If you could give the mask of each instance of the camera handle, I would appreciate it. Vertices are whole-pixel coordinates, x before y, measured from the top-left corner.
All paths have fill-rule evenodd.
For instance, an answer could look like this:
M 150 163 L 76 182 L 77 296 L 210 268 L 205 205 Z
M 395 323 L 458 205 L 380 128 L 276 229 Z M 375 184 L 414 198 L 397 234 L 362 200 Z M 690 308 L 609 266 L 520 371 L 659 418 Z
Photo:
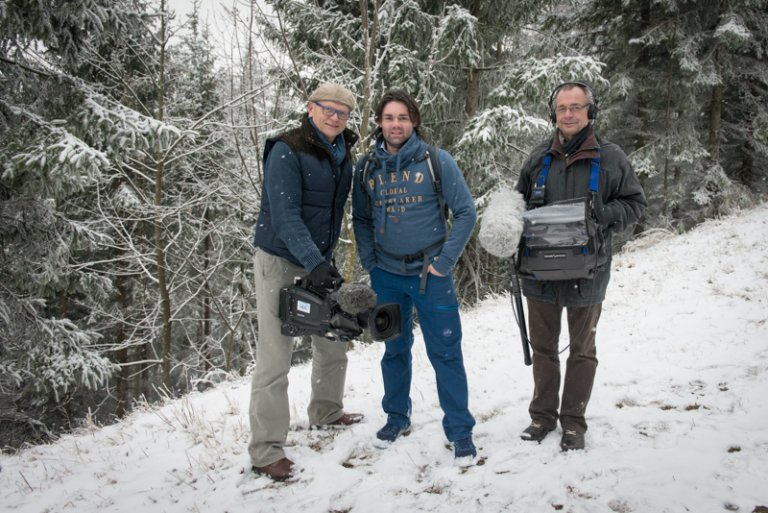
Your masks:
M 324 297 L 331 292 L 338 290 L 344 282 L 343 277 L 337 278 L 333 280 L 333 288 L 329 289 L 314 287 L 309 281 L 306 276 L 294 276 L 294 286 L 296 286 L 310 291 L 322 297 Z

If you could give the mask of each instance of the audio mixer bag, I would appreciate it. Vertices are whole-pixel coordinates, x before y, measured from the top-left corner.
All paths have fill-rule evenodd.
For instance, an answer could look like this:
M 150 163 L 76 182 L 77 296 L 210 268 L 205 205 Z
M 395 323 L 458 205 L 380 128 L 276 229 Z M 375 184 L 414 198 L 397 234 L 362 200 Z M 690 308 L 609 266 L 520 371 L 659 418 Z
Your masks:
M 517 271 L 521 276 L 541 280 L 551 280 L 590 279 L 606 263 L 607 259 L 602 232 L 590 213 L 592 208 L 587 200 L 577 200 L 572 202 L 555 203 L 527 211 L 523 215 L 523 231 L 517 255 Z

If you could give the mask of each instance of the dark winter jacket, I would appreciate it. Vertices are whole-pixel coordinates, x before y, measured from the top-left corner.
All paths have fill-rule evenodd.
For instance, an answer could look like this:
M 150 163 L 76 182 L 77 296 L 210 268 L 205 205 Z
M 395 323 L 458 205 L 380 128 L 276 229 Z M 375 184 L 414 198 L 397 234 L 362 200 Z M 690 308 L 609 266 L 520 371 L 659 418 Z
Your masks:
M 448 230 L 442 214 L 427 163 L 426 153 L 427 145 L 414 133 L 396 154 L 389 154 L 382 146 L 382 140 L 377 141 L 376 148 L 369 164 L 365 183 L 360 179 L 362 160 L 357 162 L 353 187 L 353 220 L 358 251 L 362 266 L 367 272 L 377 267 L 392 273 L 403 275 L 418 275 L 422 270 L 423 259 L 404 260 L 398 256 L 412 255 L 424 250 L 435 270 L 445 276 L 450 273 L 470 237 L 476 220 L 476 214 L 470 191 L 454 159 L 445 150 L 438 150 L 443 196 L 453 216 L 451 231 Z
M 306 115 L 300 126 L 266 142 L 264 153 L 264 180 L 260 210 L 253 238 L 253 245 L 269 253 L 286 259 L 292 263 L 310 271 L 323 261 L 331 261 L 334 247 L 339 238 L 344 207 L 350 189 L 352 176 L 352 163 L 349 151 L 359 138 L 348 129 L 343 132 L 347 155 L 339 167 L 334 164 L 329 150 L 322 141 Z
M 608 225 L 604 231 L 609 259 L 604 268 L 591 279 L 552 281 L 540 281 L 524 277 L 522 281 L 524 296 L 540 301 L 559 304 L 566 307 L 577 307 L 600 303 L 604 300 L 610 276 L 610 258 L 612 234 L 621 232 L 639 220 L 647 205 L 643 190 L 624 152 L 617 145 L 601 138 L 599 143 L 600 169 L 598 192 L 604 204 Z M 516 189 L 523 194 L 527 203 L 542 169 L 544 155 L 552 153 L 552 161 L 546 183 L 545 202 L 549 204 L 558 201 L 588 197 L 591 159 L 598 155 L 598 140 L 591 126 L 589 134 L 579 149 L 570 155 L 564 155 L 563 147 L 557 132 L 551 141 L 545 141 L 534 148 L 522 168 Z

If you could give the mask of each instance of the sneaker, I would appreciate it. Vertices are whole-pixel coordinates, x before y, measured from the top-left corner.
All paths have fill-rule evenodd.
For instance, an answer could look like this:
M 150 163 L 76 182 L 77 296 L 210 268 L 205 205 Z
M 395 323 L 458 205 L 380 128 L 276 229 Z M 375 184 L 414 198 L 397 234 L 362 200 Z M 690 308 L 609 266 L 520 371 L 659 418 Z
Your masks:
M 454 448 L 455 458 L 460 458 L 471 457 L 473 458 L 477 456 L 477 451 L 475 446 L 471 437 L 467 437 L 454 442 Z
M 376 437 L 379 442 L 378 447 L 386 447 L 401 436 L 408 436 L 411 432 L 411 427 L 410 423 L 404 426 L 398 426 L 387 421 L 387 424 L 376 433 Z
M 283 457 L 283 458 L 266 466 L 260 467 L 253 465 L 252 469 L 256 474 L 265 475 L 275 481 L 285 481 L 293 475 L 293 462 L 287 458 Z
M 549 428 L 542 425 L 534 421 L 521 433 L 521 439 L 527 441 L 535 441 L 540 443 L 554 428 Z
M 583 450 L 585 447 L 585 438 L 584 433 L 580 433 L 575 431 L 570 430 L 566 430 L 563 434 L 560 445 L 562 451 L 577 450 Z
M 343 413 L 342 416 L 334 421 L 324 424 L 310 424 L 310 430 L 338 429 L 348 427 L 354 424 L 360 423 L 364 418 L 364 414 L 354 413 Z

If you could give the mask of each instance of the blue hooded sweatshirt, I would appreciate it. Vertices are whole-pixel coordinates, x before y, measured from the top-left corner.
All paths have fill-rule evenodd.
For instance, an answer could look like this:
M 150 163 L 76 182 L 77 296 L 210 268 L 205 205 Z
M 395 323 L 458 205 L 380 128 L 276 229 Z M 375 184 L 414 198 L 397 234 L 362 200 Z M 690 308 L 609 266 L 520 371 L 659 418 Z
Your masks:
M 417 275 L 421 272 L 423 263 L 420 259 L 404 261 L 402 257 L 425 251 L 437 273 L 449 275 L 470 237 L 476 220 L 476 213 L 470 191 L 454 159 L 445 150 L 438 150 L 443 196 L 453 218 L 451 230 L 445 224 L 426 158 L 426 143 L 415 132 L 396 154 L 390 154 L 384 149 L 381 137 L 377 142 L 364 179 L 360 179 L 364 158 L 357 162 L 353 184 L 353 222 L 359 256 L 363 268 L 369 272 L 375 267 L 400 275 Z

